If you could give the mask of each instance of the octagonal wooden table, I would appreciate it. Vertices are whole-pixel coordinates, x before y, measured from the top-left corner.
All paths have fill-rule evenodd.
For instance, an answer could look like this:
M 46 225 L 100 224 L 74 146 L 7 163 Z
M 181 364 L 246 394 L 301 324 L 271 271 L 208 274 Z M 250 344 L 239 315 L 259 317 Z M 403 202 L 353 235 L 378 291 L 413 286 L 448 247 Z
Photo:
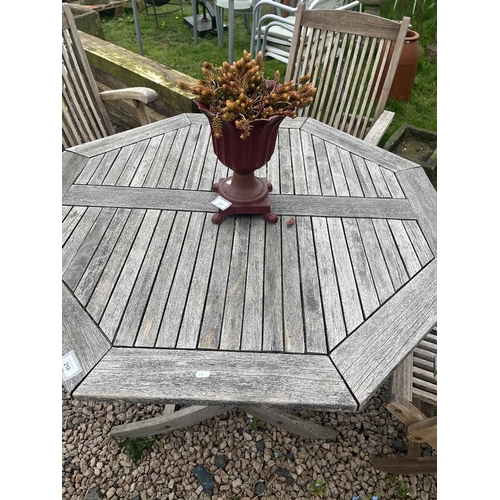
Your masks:
M 333 438 L 333 431 L 293 416 L 286 410 L 358 411 L 436 322 L 436 192 L 420 166 L 309 118 L 286 119 L 280 128 L 276 151 L 260 174 L 272 182 L 271 205 L 280 218 L 274 225 L 257 215 L 228 216 L 220 226 L 211 222 L 216 194 L 210 190 L 213 182 L 231 174 L 214 156 L 207 118 L 200 114 L 185 114 L 66 150 L 63 154 L 62 322 L 63 384 L 74 398 L 168 404 L 163 417 L 113 428 L 114 435 L 144 436 L 192 424 L 237 406 L 258 417 L 310 438 Z M 173 404 L 184 405 L 176 412 Z

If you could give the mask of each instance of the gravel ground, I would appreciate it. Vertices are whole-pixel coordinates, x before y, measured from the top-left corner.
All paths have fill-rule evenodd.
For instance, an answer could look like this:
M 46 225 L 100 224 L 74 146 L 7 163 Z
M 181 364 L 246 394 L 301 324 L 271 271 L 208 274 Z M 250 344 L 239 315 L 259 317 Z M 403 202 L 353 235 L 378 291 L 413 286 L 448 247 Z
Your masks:
M 161 406 L 118 402 L 80 402 L 71 399 L 62 391 L 62 499 L 103 500 L 201 499 L 210 500 L 295 499 L 324 498 L 339 500 L 352 500 L 353 496 L 370 499 L 377 494 L 381 500 L 408 498 L 426 500 L 437 499 L 437 475 L 394 476 L 372 469 L 369 456 L 401 457 L 406 450 L 405 428 L 385 408 L 387 387 L 383 385 L 374 396 L 365 410 L 357 414 L 301 411 L 295 414 L 337 430 L 338 436 L 335 441 L 315 441 L 302 438 L 268 424 L 252 425 L 249 416 L 240 410 L 234 410 L 191 427 L 156 436 L 137 464 L 133 462 L 126 450 L 117 444 L 123 440 L 110 437 L 109 432 L 114 425 L 145 419 L 161 414 L 163 410 Z M 200 482 L 200 470 L 212 484 L 212 488 Z M 316 482 L 318 491 L 313 491 Z

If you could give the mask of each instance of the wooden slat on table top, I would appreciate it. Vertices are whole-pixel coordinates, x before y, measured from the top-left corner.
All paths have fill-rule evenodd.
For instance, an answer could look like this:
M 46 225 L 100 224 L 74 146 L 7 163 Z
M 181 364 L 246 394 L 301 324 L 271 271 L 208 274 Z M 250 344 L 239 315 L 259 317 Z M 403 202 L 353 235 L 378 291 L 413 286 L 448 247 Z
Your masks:
M 74 394 L 77 399 L 123 400 L 127 401 L 187 404 L 237 405 L 262 403 L 292 409 L 329 409 L 355 411 L 358 406 L 339 374 L 327 356 L 207 351 L 133 349 L 113 348 L 78 387 Z
M 268 225 L 261 216 L 233 216 L 219 226 L 212 224 L 209 213 L 117 208 L 75 207 L 65 217 L 68 222 L 63 250 L 63 279 L 105 334 L 116 345 L 167 348 L 209 349 L 327 353 L 353 331 L 399 288 L 434 258 L 416 222 L 408 221 L 411 230 L 407 233 L 401 221 L 384 221 L 385 237 L 391 237 L 392 244 L 377 239 L 380 223 L 375 220 L 331 217 L 296 217 L 292 224 L 281 218 L 276 225 Z
M 395 295 L 393 296 L 353 333 L 330 354 L 330 358 L 343 376 L 356 398 L 361 401 L 366 400 L 376 389 L 379 384 L 388 377 L 393 367 L 397 366 L 435 324 L 437 315 L 437 260 L 435 259 L 426 266 Z
M 128 187 L 73 185 L 63 199 L 63 204 L 67 205 L 82 206 L 136 208 L 215 212 L 218 210 L 210 203 L 216 198 L 217 194 L 210 191 L 195 191 Z M 279 215 L 290 215 L 366 217 L 373 217 L 402 219 L 413 219 L 417 216 L 406 199 L 354 198 L 330 196 L 284 195 L 270 193 L 272 211 Z
M 162 127 L 152 124 L 141 128 L 141 132 L 128 131 L 124 134 L 131 142 L 127 142 L 120 133 L 118 139 L 104 138 L 94 143 L 93 154 L 85 165 L 75 184 L 142 187 L 198 190 L 210 190 L 213 182 L 228 175 L 228 169 L 218 162 L 213 152 L 209 123 L 203 121 L 192 123 L 192 119 L 178 120 L 176 126 L 169 124 Z M 344 197 L 403 198 L 404 194 L 398 182 L 396 173 L 408 169 L 408 164 L 392 155 L 389 163 L 386 154 L 361 145 L 346 134 L 334 134 L 330 139 L 316 135 L 316 127 L 310 125 L 308 120 L 303 128 L 280 127 L 275 151 L 267 165 L 256 171 L 256 176 L 266 176 L 273 185 L 273 194 L 320 195 Z M 73 148 L 64 153 L 78 157 L 74 152 L 90 154 L 90 148 L 84 145 Z M 370 153 L 365 159 L 361 154 L 360 148 Z M 109 147 L 99 147 L 101 141 Z

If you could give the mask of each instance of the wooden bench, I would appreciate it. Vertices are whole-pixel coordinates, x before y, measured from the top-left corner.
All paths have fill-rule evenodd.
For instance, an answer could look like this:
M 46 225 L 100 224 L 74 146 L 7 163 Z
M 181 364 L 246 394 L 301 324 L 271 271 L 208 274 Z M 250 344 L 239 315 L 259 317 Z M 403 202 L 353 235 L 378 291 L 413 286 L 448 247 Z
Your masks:
M 437 451 L 437 417 L 434 412 L 437 405 L 437 326 L 435 326 L 424 338 L 403 362 L 393 372 L 389 380 L 389 399 L 386 407 L 392 414 L 407 426 L 408 450 L 408 457 L 398 458 L 372 458 L 372 464 L 375 469 L 394 474 L 404 474 L 437 473 L 437 456 L 421 457 L 422 444 L 427 443 Z

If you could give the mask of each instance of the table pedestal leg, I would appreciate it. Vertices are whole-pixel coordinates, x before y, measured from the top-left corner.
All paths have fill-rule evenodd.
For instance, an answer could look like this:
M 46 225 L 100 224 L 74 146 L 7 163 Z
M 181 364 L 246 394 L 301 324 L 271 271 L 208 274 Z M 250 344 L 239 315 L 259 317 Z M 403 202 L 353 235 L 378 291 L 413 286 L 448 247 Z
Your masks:
M 274 408 L 263 406 L 246 406 L 241 408 L 243 411 L 271 424 L 284 429 L 303 438 L 310 439 L 335 440 L 338 434 L 332 429 L 316 424 Z
M 175 405 L 167 405 L 163 415 L 143 421 L 114 426 L 109 433 L 114 437 L 121 437 L 140 438 L 168 432 L 193 425 L 228 411 L 233 406 L 192 406 L 175 411 Z M 273 425 L 284 429 L 305 439 L 336 440 L 337 434 L 333 429 L 322 426 L 273 408 L 265 406 L 243 406 L 241 410 Z
M 229 406 L 193 406 L 184 408 L 178 411 L 174 411 L 174 405 L 168 405 L 163 415 L 146 420 L 132 423 L 114 426 L 110 431 L 110 435 L 114 437 L 121 437 L 140 438 L 168 432 L 181 428 L 197 424 L 227 411 L 233 407 Z

